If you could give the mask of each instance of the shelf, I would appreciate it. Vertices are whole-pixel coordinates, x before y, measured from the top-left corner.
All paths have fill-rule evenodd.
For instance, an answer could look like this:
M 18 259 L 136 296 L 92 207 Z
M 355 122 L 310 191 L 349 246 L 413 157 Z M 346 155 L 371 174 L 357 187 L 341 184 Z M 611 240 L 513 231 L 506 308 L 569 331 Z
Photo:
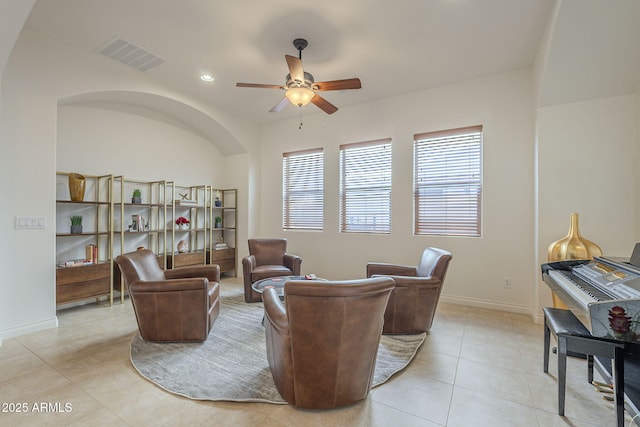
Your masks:
M 81 201 L 61 200 L 56 200 L 56 203 L 63 204 L 69 204 L 90 205 L 107 205 L 110 203 L 109 202 L 89 201 Z
M 61 266 L 57 265 L 55 270 L 61 270 L 75 268 L 90 267 L 98 265 L 106 264 L 110 264 L 110 259 L 109 261 L 105 260 L 100 260 L 99 262 L 95 263 L 90 263 L 81 265 L 77 265 L 71 266 L 72 265 L 66 266 Z M 67 262 L 77 261 L 78 262 L 83 261 L 79 259 L 77 260 L 68 260 Z
M 76 233 L 56 233 L 56 237 L 62 237 L 81 236 L 108 236 L 110 232 L 106 231 L 97 231 L 93 232 L 91 231 L 86 231 L 88 232 Z

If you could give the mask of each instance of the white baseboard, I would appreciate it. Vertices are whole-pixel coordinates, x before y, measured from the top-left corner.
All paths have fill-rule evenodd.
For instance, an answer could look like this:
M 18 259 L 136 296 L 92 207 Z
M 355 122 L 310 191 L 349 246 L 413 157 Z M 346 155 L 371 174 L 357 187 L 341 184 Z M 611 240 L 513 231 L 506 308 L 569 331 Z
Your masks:
M 56 316 L 54 318 L 33 323 L 29 324 L 22 325 L 0 331 L 0 346 L 3 339 L 7 339 L 39 331 L 58 327 L 58 320 Z
M 533 308 L 529 306 L 516 304 L 508 304 L 500 302 L 464 297 L 446 296 L 441 295 L 440 301 L 453 304 L 496 310 L 528 315 L 533 317 Z

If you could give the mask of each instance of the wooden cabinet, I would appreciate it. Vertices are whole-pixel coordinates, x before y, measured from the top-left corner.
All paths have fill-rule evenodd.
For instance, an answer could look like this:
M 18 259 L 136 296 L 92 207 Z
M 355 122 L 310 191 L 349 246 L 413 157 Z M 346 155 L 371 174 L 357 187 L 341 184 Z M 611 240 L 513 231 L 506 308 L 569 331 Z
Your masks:
M 187 266 L 193 265 L 204 264 L 205 257 L 204 252 L 193 252 L 189 253 L 176 253 L 167 255 L 167 267 L 168 269 Z
M 227 249 L 212 250 L 207 253 L 208 260 L 207 261 L 208 264 L 219 264 L 221 273 L 227 273 L 225 272 L 235 271 L 236 267 L 236 257 L 235 248 L 225 248 Z
M 110 263 L 97 264 L 78 267 L 60 268 L 56 269 L 56 303 L 59 305 L 100 296 L 109 296 L 111 292 L 111 267 Z

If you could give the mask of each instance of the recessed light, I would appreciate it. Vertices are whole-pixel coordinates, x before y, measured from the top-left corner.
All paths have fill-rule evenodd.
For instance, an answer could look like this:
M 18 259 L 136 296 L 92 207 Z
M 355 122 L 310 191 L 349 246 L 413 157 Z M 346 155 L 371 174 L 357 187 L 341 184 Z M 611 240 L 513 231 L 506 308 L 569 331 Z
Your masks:
M 213 82 L 214 80 L 213 76 L 212 76 L 209 74 L 201 74 L 200 79 L 206 82 Z

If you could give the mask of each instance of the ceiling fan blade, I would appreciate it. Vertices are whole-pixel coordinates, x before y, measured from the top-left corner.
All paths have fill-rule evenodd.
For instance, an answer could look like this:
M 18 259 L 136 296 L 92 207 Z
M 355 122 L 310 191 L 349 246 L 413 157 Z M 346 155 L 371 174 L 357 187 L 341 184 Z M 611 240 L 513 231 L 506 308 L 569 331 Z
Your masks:
M 244 83 L 236 83 L 237 88 L 238 87 L 244 87 L 259 88 L 280 89 L 286 89 L 286 87 L 279 85 L 262 84 Z
M 304 73 L 301 59 L 289 55 L 285 55 L 290 74 L 292 79 L 300 81 L 302 83 L 304 83 Z
M 323 91 L 340 90 L 357 89 L 361 89 L 361 82 L 359 78 L 349 78 L 351 79 L 346 79 L 314 83 L 312 86 L 314 90 Z
M 271 109 L 270 108 L 269 112 L 280 112 L 286 105 L 290 103 L 290 102 L 287 97 L 283 97 L 283 99 Z
M 318 107 L 328 114 L 332 114 L 338 110 L 338 108 L 319 95 L 317 94 L 312 98 L 311 102 Z

